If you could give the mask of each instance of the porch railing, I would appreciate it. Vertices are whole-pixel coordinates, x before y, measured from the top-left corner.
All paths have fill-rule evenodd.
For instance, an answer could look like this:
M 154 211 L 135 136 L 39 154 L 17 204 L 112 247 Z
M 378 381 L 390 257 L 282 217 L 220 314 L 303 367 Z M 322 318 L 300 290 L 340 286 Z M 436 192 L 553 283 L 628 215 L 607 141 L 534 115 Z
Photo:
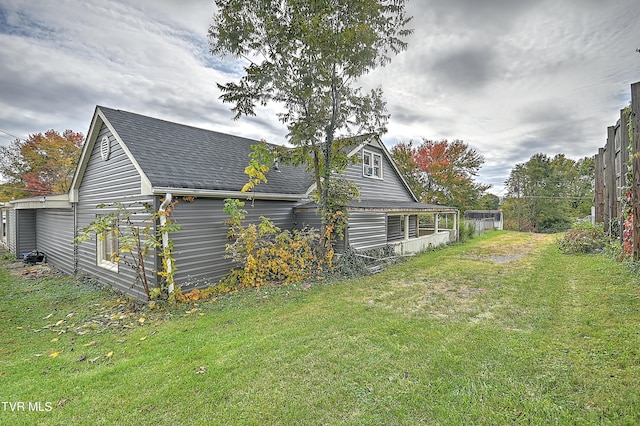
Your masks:
M 390 242 L 389 244 L 394 247 L 395 253 L 399 255 L 404 255 L 417 253 L 428 249 L 431 247 L 436 247 L 440 245 L 455 241 L 455 230 L 440 230 L 435 234 L 432 230 L 430 234 L 406 240 Z

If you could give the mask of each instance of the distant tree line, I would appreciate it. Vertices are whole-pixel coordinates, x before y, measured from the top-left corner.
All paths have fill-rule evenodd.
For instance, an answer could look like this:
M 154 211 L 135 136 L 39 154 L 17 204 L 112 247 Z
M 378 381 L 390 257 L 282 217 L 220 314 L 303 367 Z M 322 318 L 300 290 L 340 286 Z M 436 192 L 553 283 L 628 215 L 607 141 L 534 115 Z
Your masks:
M 83 134 L 67 130 L 61 133 L 54 130 L 50 130 L 44 133 L 31 134 L 26 140 L 16 139 L 7 146 L 0 147 L 0 173 L 3 178 L 3 182 L 0 186 L 0 201 L 5 201 L 33 196 L 49 195 L 65 193 L 69 191 L 84 139 Z
M 518 164 L 512 169 L 505 183 L 507 195 L 501 207 L 504 213 L 506 229 L 537 232 L 555 232 L 568 229 L 575 219 L 583 218 L 590 214 L 593 203 L 595 172 L 594 157 L 586 157 L 575 161 L 560 153 L 552 157 L 539 153 L 532 156 L 527 162 Z

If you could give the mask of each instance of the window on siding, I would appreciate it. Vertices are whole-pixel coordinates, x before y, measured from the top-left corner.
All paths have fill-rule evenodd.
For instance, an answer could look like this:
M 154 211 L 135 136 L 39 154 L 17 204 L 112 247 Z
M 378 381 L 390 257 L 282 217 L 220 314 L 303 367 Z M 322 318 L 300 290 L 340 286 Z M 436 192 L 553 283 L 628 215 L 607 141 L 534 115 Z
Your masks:
M 363 150 L 363 176 L 381 179 L 383 178 L 382 171 L 382 155 L 369 151 Z
M 112 230 L 98 235 L 97 242 L 97 265 L 106 269 L 118 272 L 118 263 L 115 261 L 118 254 L 118 241 L 116 231 Z M 113 228 L 115 229 L 115 223 Z

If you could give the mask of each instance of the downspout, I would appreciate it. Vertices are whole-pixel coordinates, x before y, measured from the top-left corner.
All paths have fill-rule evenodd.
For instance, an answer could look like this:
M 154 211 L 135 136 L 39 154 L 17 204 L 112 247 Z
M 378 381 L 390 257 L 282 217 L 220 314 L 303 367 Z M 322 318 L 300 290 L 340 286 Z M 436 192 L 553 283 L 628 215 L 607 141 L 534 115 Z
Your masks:
M 166 225 L 167 218 L 166 217 L 166 211 L 167 207 L 171 204 L 172 200 L 172 193 L 166 193 L 164 201 L 161 204 L 159 208 L 159 215 L 160 225 L 163 229 Z M 167 275 L 168 291 L 170 296 L 174 291 L 174 285 L 172 273 L 173 269 L 172 261 L 170 257 L 165 257 Z M 168 231 L 164 230 L 162 233 L 162 242 L 163 252 L 166 253 L 169 249 L 169 238 Z
M 79 255 L 77 239 L 79 235 L 78 224 L 78 202 L 72 203 L 73 215 L 73 227 L 74 231 L 73 239 L 74 242 L 73 247 L 73 274 L 76 278 L 78 275 Z

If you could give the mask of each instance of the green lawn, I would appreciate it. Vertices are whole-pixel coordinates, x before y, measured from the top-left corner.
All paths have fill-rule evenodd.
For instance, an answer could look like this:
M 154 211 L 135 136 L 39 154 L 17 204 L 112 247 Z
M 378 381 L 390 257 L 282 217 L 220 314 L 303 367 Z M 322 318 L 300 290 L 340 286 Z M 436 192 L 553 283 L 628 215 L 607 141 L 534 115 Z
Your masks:
M 422 255 L 377 275 L 357 280 L 250 291 L 166 312 L 143 310 L 132 312 L 126 301 L 67 278 L 24 279 L 0 270 L 0 424 L 150 424 L 431 424 L 435 425 L 554 424 L 640 424 L 640 281 L 607 257 L 596 255 L 561 255 L 555 246 L 554 237 L 495 231 L 465 244 Z

